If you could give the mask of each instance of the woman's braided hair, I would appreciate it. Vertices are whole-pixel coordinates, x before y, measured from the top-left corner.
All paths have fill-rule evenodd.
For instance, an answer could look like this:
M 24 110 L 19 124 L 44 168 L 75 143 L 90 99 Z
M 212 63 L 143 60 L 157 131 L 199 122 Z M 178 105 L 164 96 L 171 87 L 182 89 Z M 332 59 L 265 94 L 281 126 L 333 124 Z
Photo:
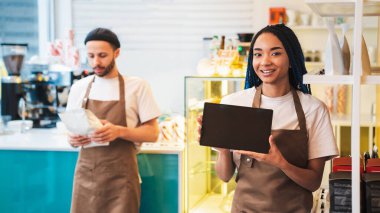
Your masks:
M 264 33 L 271 33 L 277 37 L 282 43 L 287 53 L 291 67 L 289 70 L 289 80 L 292 87 L 303 92 L 307 94 L 311 94 L 310 85 L 308 84 L 303 84 L 303 75 L 307 73 L 303 52 L 301 46 L 297 37 L 293 31 L 288 27 L 283 24 L 279 24 L 275 25 L 269 25 L 259 31 L 253 38 L 250 46 L 248 60 L 247 70 L 245 82 L 245 90 L 254 86 L 258 87 L 262 82 L 255 72 L 252 65 L 253 61 L 253 48 L 256 41 L 259 36 Z

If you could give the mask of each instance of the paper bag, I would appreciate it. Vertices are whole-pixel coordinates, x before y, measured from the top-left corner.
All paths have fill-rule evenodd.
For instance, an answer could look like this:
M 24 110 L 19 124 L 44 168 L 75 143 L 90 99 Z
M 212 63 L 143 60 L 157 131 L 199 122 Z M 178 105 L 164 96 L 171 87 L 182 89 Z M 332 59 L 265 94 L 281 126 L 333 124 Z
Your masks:
M 69 132 L 75 135 L 88 136 L 94 132 L 97 129 L 103 126 L 101 122 L 90 110 L 81 108 L 82 109 L 76 109 L 63 112 L 58 114 L 60 118 L 66 127 Z M 83 145 L 84 148 L 98 146 L 105 146 L 109 145 L 109 142 L 105 143 L 101 143 L 91 142 L 91 143 L 84 146 Z

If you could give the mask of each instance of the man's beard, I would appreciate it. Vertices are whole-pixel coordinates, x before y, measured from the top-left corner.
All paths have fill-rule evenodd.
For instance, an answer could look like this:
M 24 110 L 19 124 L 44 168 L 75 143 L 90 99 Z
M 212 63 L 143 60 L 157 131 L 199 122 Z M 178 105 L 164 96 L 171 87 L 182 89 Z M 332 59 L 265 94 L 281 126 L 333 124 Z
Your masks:
M 109 74 L 115 66 L 115 59 L 112 59 L 111 63 L 106 67 L 102 67 L 98 66 L 97 67 L 93 67 L 93 71 L 94 70 L 98 68 L 104 69 L 104 71 L 103 72 L 99 74 L 95 72 L 94 73 L 99 77 L 103 77 Z

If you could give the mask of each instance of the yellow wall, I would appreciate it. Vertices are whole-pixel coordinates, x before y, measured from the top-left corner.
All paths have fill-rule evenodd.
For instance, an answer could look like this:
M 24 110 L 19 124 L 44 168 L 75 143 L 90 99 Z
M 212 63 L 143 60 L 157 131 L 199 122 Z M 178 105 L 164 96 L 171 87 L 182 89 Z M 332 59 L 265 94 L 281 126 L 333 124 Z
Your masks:
M 380 141 L 380 137 L 378 137 L 380 133 L 380 86 L 376 86 L 376 123 L 375 138 L 375 142 L 377 146 L 378 147 L 379 147 Z
M 339 148 L 342 156 L 347 156 L 351 154 L 351 123 L 350 125 L 351 111 L 352 100 L 351 98 L 352 90 L 352 86 L 347 86 L 342 98 L 346 100 L 340 105 L 345 106 L 343 109 L 344 113 L 338 113 L 335 107 L 335 113 L 334 117 L 331 112 L 330 114 L 332 118 L 335 131 L 338 127 L 340 131 L 340 141 L 337 141 L 340 146 Z M 372 85 L 368 86 L 362 86 L 361 99 L 360 103 L 361 107 L 361 115 L 368 117 L 372 110 L 372 105 L 376 102 L 376 108 L 377 122 L 376 126 L 378 126 L 375 131 L 375 136 L 380 134 L 380 115 L 380 102 L 376 100 L 380 100 L 380 86 L 376 87 Z M 337 88 L 337 86 L 331 85 L 321 84 L 311 85 L 311 87 L 313 96 L 317 97 L 322 101 L 326 103 L 327 100 L 326 95 L 329 87 L 335 87 L 335 91 Z M 360 153 L 362 154 L 366 151 L 370 151 L 369 142 L 370 138 L 368 126 L 362 126 L 360 130 Z M 337 121 L 338 124 L 341 118 L 349 119 L 344 124 L 340 124 L 337 126 L 335 126 Z M 380 141 L 380 137 L 376 137 L 375 142 L 379 148 Z
M 351 127 L 346 126 L 342 126 L 341 129 L 341 144 L 340 151 L 341 156 L 347 156 L 351 155 Z M 364 152 L 369 151 L 369 131 L 368 127 L 361 127 L 360 130 L 360 135 L 361 133 L 360 140 L 360 154 L 362 155 Z

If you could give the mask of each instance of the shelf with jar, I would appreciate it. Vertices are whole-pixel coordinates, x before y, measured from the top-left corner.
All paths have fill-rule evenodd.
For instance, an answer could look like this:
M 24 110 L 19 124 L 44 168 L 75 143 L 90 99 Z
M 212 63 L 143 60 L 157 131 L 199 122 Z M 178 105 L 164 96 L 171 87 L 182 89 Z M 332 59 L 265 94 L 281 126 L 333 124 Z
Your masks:
M 307 3 L 312 10 L 311 12 L 306 10 L 299 10 L 292 8 L 286 8 L 287 21 L 286 24 L 297 33 L 300 31 L 303 33 L 308 32 L 315 33 L 319 33 L 319 31 L 323 31 L 327 32 L 327 27 L 323 17 L 337 17 L 334 26 L 335 30 L 341 30 L 341 24 L 346 23 L 348 24 L 348 28 L 351 32 L 353 30 L 354 22 L 354 18 L 349 16 L 350 12 L 353 11 L 354 1 L 352 0 L 345 0 L 341 1 L 331 0 L 306 0 L 305 3 Z M 373 30 L 377 29 L 377 21 L 369 17 L 365 17 L 363 24 L 362 22 L 363 29 L 369 30 Z M 328 8 L 329 7 L 331 8 L 331 4 L 332 4 L 339 5 L 339 3 L 343 5 L 342 8 L 332 10 Z M 329 15 L 321 15 L 321 10 L 327 14 Z M 326 7 L 326 4 L 330 4 L 328 7 Z
M 197 72 L 199 76 L 218 77 L 241 77 L 245 76 L 246 69 L 247 65 L 247 58 L 249 50 L 251 40 L 254 34 L 252 33 L 238 33 L 237 36 L 231 37 L 219 36 L 215 36 L 211 38 L 206 39 L 204 45 L 204 57 L 199 62 L 197 66 Z
M 349 37 L 347 33 L 348 29 L 348 24 L 342 24 L 342 33 L 339 39 L 334 29 L 334 19 L 328 18 L 326 22 L 328 34 L 325 50 L 313 50 L 315 51 L 307 50 L 305 53 L 305 61 L 313 61 L 317 51 L 318 52 L 317 61 L 320 63 L 306 63 L 308 74 L 304 76 L 304 83 L 311 84 L 319 84 L 323 83 L 330 84 L 343 84 L 354 85 L 354 75 L 352 74 L 354 69 L 353 64 L 354 57 L 353 50 L 353 44 L 349 45 L 348 39 Z M 362 50 L 361 57 L 362 73 L 360 81 L 361 84 L 376 84 L 380 83 L 380 68 L 376 63 L 376 54 L 374 46 L 367 46 L 367 45 L 363 35 L 361 36 Z M 322 52 L 323 58 L 323 63 L 321 62 L 320 52 Z M 368 40 L 371 37 L 367 37 Z
M 367 187 L 361 188 L 361 169 L 360 171 L 361 157 L 361 139 L 364 135 L 362 129 L 361 122 L 363 119 L 361 108 L 364 107 L 360 100 L 368 98 L 366 96 L 376 96 L 376 92 L 367 93 L 363 95 L 363 84 L 380 84 L 380 78 L 373 72 L 368 59 L 368 54 L 367 48 L 363 39 L 363 16 L 380 16 L 380 1 L 374 0 L 304 0 L 313 11 L 323 17 L 327 17 L 350 16 L 354 17 L 352 59 L 352 63 L 344 63 L 344 69 L 340 68 L 342 66 L 336 64 L 332 66 L 330 64 L 343 59 L 348 55 L 343 56 L 339 54 L 345 54 L 344 49 L 339 49 L 338 45 L 334 44 L 329 47 L 333 49 L 325 48 L 329 51 L 330 62 L 329 66 L 335 69 L 326 68 L 324 76 L 305 76 L 303 82 L 317 84 L 333 84 L 338 86 L 344 84 L 349 84 L 352 90 L 348 96 L 351 101 L 351 125 L 348 134 L 351 139 L 348 144 L 344 147 L 351 157 L 352 171 L 349 179 L 350 183 L 350 189 L 347 197 L 350 201 L 341 206 L 334 205 L 330 207 L 331 212 L 338 208 L 354 212 L 360 212 L 366 207 L 361 201 L 367 202 L 367 210 L 371 211 L 373 201 L 361 198 L 361 194 L 366 194 L 362 190 Z M 340 71 L 346 72 L 351 70 L 350 75 L 343 75 Z M 379 44 L 378 39 L 375 39 L 377 48 Z M 352 65 L 351 69 L 347 69 L 347 64 Z M 330 24 L 329 36 L 331 36 L 331 26 Z M 330 201 L 336 198 L 331 196 Z M 375 105 L 378 101 L 375 97 Z M 377 129 L 376 126 L 370 129 Z
M 310 14 L 313 20 L 310 22 L 304 24 L 297 22 L 292 25 L 288 24 L 288 28 L 289 27 L 296 32 L 296 34 L 300 32 L 305 33 L 328 32 L 328 29 L 325 21 L 325 17 L 322 17 L 314 13 Z M 354 20 L 352 17 L 340 16 L 336 16 L 335 19 L 334 25 L 334 29 L 337 31 L 342 31 L 342 24 L 346 24 L 347 26 L 347 31 L 352 32 L 353 32 Z M 364 31 L 377 31 L 377 27 L 378 23 L 377 18 L 373 17 L 364 17 L 362 25 Z
M 349 149 L 351 141 L 350 131 L 352 124 L 352 99 L 351 95 L 352 91 L 352 85 L 347 85 L 335 82 L 334 84 L 326 84 L 326 82 L 322 82 L 321 84 L 311 84 L 312 95 L 324 102 L 330 114 L 331 123 L 332 123 L 336 138 L 337 145 L 340 151 L 340 156 L 350 156 Z M 360 142 L 360 152 L 371 151 L 374 140 L 374 128 L 376 124 L 376 114 L 375 110 L 376 100 L 376 87 L 373 85 L 362 85 L 360 103 L 361 107 L 359 124 L 361 129 Z
M 306 74 L 303 78 L 304 83 L 309 84 L 337 84 L 337 83 L 341 84 L 345 84 L 352 85 L 353 83 L 353 76 L 351 75 L 325 75 Z M 362 84 L 380 84 L 380 74 L 373 74 L 369 75 L 363 76 L 361 80 Z
M 354 81 L 354 79 L 353 75 L 326 75 L 322 73 L 325 71 L 324 67 L 324 63 L 315 63 L 311 62 L 310 64 L 306 63 L 306 67 L 307 67 L 308 73 L 303 76 L 303 82 L 306 84 L 339 84 L 352 85 Z M 380 71 L 378 66 L 373 66 L 375 67 L 371 67 L 371 71 L 369 75 L 362 75 L 361 78 L 361 84 L 373 85 L 380 84 Z M 308 68 L 309 67 L 307 66 L 312 67 L 313 68 Z
M 247 64 L 247 60 L 246 58 L 248 54 L 243 50 L 250 48 L 245 46 L 238 46 L 242 49 L 218 50 L 209 58 L 204 58 L 199 61 L 197 68 L 197 72 L 200 76 L 219 77 L 241 77 L 245 75 L 246 68 Z
M 198 140 L 199 137 L 198 130 L 197 118 L 202 115 L 205 102 L 219 103 L 224 96 L 244 89 L 244 77 L 213 77 L 185 76 L 185 102 L 186 136 L 185 140 L 186 144 L 185 155 L 185 212 L 230 212 L 233 194 L 236 184 L 233 177 L 229 183 L 225 183 L 219 179 L 216 175 L 214 167 L 217 156 L 217 152 L 208 147 L 200 146 Z
M 305 4 L 306 2 L 312 10 L 318 14 L 323 17 L 342 16 L 353 16 L 355 11 L 355 5 L 356 1 L 352 0 L 305 0 Z M 377 0 L 367 0 L 363 1 L 363 15 L 366 16 L 378 16 L 380 13 L 380 2 Z

